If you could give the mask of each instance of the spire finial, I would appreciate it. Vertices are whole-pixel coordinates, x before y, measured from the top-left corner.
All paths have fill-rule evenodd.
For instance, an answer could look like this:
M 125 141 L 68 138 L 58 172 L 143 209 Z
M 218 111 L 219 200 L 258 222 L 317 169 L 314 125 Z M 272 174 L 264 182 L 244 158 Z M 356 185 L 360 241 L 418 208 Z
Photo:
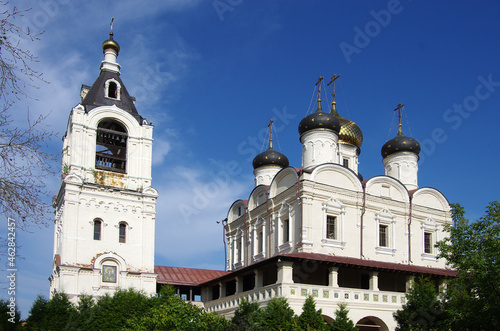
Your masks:
M 321 82 L 324 78 L 323 76 L 319 76 L 318 81 L 315 85 L 319 86 L 318 87 L 318 96 L 317 103 L 318 101 L 317 112 L 318 110 L 320 111 L 322 110 L 321 105 Z
M 331 84 L 332 84 L 332 104 L 334 104 L 336 103 L 335 98 L 335 80 L 339 78 L 340 76 L 340 74 L 338 75 L 333 74 L 331 78 L 331 80 L 327 85 L 327 86 Z
M 113 36 L 113 25 L 114 17 L 111 18 L 110 27 L 110 33 L 109 33 L 111 40 Z
M 398 103 L 397 107 L 393 110 L 396 111 L 397 109 L 398 113 L 398 117 L 399 119 L 398 126 L 398 135 L 402 135 L 403 134 L 402 132 L 401 115 L 401 109 L 406 105 L 404 104 Z
M 271 119 L 269 124 L 268 127 L 270 128 L 270 132 L 269 147 L 270 149 L 273 148 L 272 140 L 273 142 L 272 135 L 272 125 L 274 121 L 275 120 Z

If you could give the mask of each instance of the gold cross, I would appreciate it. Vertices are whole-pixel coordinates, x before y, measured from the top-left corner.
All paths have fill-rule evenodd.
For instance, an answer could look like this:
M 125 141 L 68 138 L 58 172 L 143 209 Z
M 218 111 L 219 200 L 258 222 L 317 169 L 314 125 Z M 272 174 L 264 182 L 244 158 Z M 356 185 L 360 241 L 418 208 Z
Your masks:
M 272 125 L 274 121 L 275 120 L 271 119 L 269 124 L 268 126 L 270 129 L 270 148 L 272 148 Z
M 405 106 L 405 104 L 398 103 L 398 106 L 393 110 L 395 111 L 397 110 L 398 112 L 399 122 L 398 126 L 401 127 L 401 108 Z
M 332 102 L 335 102 L 335 80 L 340 77 L 340 74 L 338 75 L 333 74 L 332 76 L 332 80 L 327 84 L 327 86 L 331 84 L 332 84 Z
M 322 76 L 321 75 L 318 79 L 318 81 L 315 85 L 319 86 L 318 87 L 318 102 L 322 101 L 321 100 L 321 81 L 325 78 Z

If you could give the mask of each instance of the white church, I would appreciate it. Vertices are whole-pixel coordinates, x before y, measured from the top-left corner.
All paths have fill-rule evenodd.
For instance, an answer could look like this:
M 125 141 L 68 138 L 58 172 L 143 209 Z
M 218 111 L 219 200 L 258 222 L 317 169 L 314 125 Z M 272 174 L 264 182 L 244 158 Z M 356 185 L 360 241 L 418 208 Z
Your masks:
M 441 284 L 444 279 L 455 275 L 438 256 L 434 244 L 445 236 L 443 225 L 451 223 L 450 207 L 446 198 L 437 189 L 418 186 L 419 142 L 403 134 L 400 120 L 398 134 L 382 146 L 383 175 L 364 180 L 358 171 L 358 160 L 363 140 L 362 131 L 355 123 L 338 115 L 335 99 L 335 74 L 332 78 L 333 102 L 324 111 L 320 97 L 321 77 L 318 86 L 317 110 L 303 118 L 298 127 L 302 150 L 302 167 L 290 166 L 287 157 L 273 148 L 271 123 L 268 149 L 254 157 L 255 188 L 243 199 L 235 201 L 230 207 L 225 222 L 227 257 L 225 271 L 159 266 L 154 265 L 155 207 L 158 193 L 152 186 L 151 170 L 153 126 L 137 112 L 134 98 L 129 95 L 120 77 L 120 66 L 116 61 L 120 48 L 111 31 L 109 39 L 102 43 L 104 55 L 99 75 L 92 86 L 82 86 L 80 103 L 71 110 L 63 143 L 63 180 L 55 201 L 53 273 L 50 277 L 50 293 L 64 292 L 75 301 L 82 292 L 98 297 L 121 288 L 135 288 L 153 295 L 162 284 L 173 284 L 180 295 L 211 311 L 231 318 L 242 299 L 259 302 L 263 306 L 274 297 L 285 297 L 296 313 L 300 314 L 305 298 L 313 296 L 327 323 L 332 320 L 339 303 L 347 303 L 349 316 L 360 330 L 392 330 L 397 326 L 391 315 L 405 303 L 405 292 L 415 277 L 426 276 Z

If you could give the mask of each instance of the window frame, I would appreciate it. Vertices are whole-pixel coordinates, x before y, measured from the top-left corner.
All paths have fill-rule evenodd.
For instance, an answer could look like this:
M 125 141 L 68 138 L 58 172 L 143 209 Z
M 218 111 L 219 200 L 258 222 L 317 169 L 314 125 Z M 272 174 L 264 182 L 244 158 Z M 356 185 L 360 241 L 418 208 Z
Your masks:
M 93 240 L 96 241 L 101 241 L 102 239 L 102 227 L 103 223 L 102 219 L 98 218 L 95 218 L 93 222 Z M 98 231 L 96 231 L 96 226 L 98 223 Z M 96 240 L 96 234 L 98 238 Z
M 333 247 L 344 249 L 346 244 L 344 230 L 344 221 L 345 217 L 346 209 L 342 202 L 333 196 L 322 204 L 323 218 L 323 225 L 322 246 Z M 335 239 L 329 238 L 328 235 L 328 217 L 335 217 Z
M 395 256 L 397 251 L 396 242 L 396 217 L 385 207 L 376 214 L 376 220 L 375 224 L 376 228 L 376 237 L 375 250 L 376 254 L 383 254 Z M 386 242 L 387 246 L 381 246 L 381 241 L 380 234 L 381 226 L 386 226 Z
M 437 261 L 437 257 L 438 253 L 437 249 L 434 244 L 439 241 L 439 226 L 432 217 L 428 217 L 427 219 L 421 222 L 421 238 L 422 242 L 421 247 L 422 252 L 421 256 L 422 260 Z M 431 239 L 430 246 L 430 252 L 426 252 L 426 234 L 429 234 Z
M 127 223 L 123 222 L 121 222 L 118 224 L 119 236 L 119 243 L 124 243 L 124 245 L 127 241 Z M 123 230 L 123 235 L 122 232 L 122 228 Z

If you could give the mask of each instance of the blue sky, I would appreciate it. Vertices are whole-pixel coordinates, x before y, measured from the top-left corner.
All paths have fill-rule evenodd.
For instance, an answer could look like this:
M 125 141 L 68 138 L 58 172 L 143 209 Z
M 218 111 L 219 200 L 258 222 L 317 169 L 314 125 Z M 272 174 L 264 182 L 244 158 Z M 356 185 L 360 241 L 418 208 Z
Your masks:
M 298 123 L 311 109 L 311 101 L 318 76 L 342 75 L 337 82 L 337 109 L 341 115 L 356 122 L 363 131 L 364 137 L 359 168 L 365 179 L 384 173 L 380 148 L 397 130 L 393 110 L 399 102 L 406 104 L 402 130 L 422 143 L 418 185 L 436 187 L 452 202 L 461 202 L 471 219 L 481 216 L 489 201 L 498 199 L 498 157 L 500 89 L 500 37 L 499 4 L 495 1 L 286 1 L 210 0 L 140 1 L 113 1 L 25 0 L 16 5 L 33 8 L 18 22 L 36 32 L 45 31 L 39 42 L 26 44 L 40 58 L 37 68 L 48 82 L 29 92 L 39 100 L 17 102 L 14 120 L 22 124 L 27 105 L 33 114 L 50 114 L 47 122 L 58 134 L 48 148 L 59 156 L 69 111 L 79 102 L 80 84 L 92 84 L 98 75 L 102 56 L 101 42 L 108 38 L 110 17 L 115 17 L 114 38 L 122 47 L 118 58 L 124 83 L 131 94 L 136 96 L 138 113 L 154 123 L 153 185 L 158 191 L 155 264 L 160 265 L 224 269 L 224 255 L 221 226 L 215 222 L 224 219 L 231 203 L 238 198 L 246 199 L 253 187 L 252 159 L 262 149 L 266 126 L 271 118 L 275 120 L 277 135 L 274 146 L 288 157 L 292 166 L 301 167 L 301 146 L 297 130 Z M 24 318 L 37 294 L 48 295 L 53 249 L 53 228 L 50 224 L 46 227 L 33 227 L 27 232 L 18 231 L 19 253 L 25 259 L 19 262 L 17 297 Z M 60 181 L 59 177 L 46 180 L 49 190 L 57 194 Z M 323 97 L 325 108 L 331 100 L 329 87 Z

